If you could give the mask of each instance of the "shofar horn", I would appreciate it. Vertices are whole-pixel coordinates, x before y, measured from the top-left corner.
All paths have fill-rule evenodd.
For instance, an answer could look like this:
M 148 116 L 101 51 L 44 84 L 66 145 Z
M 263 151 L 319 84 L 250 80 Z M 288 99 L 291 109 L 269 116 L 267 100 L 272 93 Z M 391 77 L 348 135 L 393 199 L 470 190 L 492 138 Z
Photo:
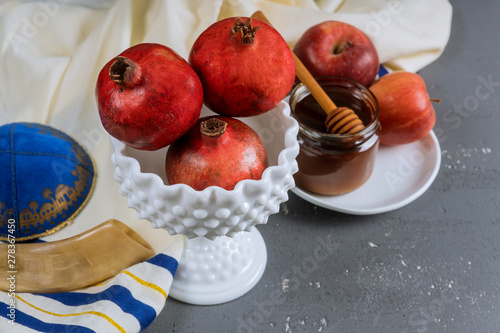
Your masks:
M 151 246 L 134 231 L 120 221 L 111 219 L 83 233 L 67 239 L 46 243 L 15 244 L 15 268 L 9 265 L 7 253 L 9 244 L 0 244 L 0 290 L 9 291 L 10 281 L 6 279 L 13 275 L 15 276 L 15 292 L 49 293 L 70 291 L 90 286 L 106 280 L 114 276 L 125 268 L 152 257 L 155 253 Z

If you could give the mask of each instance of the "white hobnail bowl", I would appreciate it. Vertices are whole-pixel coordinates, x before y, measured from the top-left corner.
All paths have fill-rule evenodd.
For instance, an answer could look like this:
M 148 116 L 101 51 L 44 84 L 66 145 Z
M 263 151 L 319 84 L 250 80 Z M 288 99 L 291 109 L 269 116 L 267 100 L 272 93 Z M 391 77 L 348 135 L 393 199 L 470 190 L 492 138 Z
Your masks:
M 293 175 L 298 169 L 296 160 L 299 150 L 297 139 L 298 123 L 291 117 L 289 104 L 283 101 L 274 109 L 266 113 L 255 117 L 239 118 L 256 130 L 265 145 L 270 165 L 264 172 L 260 180 L 241 180 L 231 192 L 213 185 L 199 192 L 184 184 L 168 185 L 165 173 L 165 158 L 168 147 L 154 152 L 136 150 L 111 137 L 113 151 L 111 161 L 115 168 L 114 178 L 120 183 L 119 193 L 128 198 L 128 206 L 137 210 L 139 218 L 150 220 L 154 228 L 163 228 L 173 235 L 178 234 L 187 236 L 183 254 L 175 275 L 169 295 L 178 300 L 192 304 L 207 305 L 219 304 L 238 298 L 250 290 L 259 280 L 264 272 L 267 260 L 266 246 L 262 237 L 254 225 L 266 224 L 270 215 L 279 212 L 280 204 L 288 200 L 288 191 L 295 185 Z M 215 114 L 204 107 L 201 116 Z
M 169 295 L 178 300 L 192 304 L 209 305 L 223 303 L 238 298 L 250 290 L 259 280 L 264 272 L 267 260 L 267 253 L 264 240 L 254 225 L 267 223 L 269 216 L 279 212 L 280 204 L 288 199 L 288 191 L 295 185 L 293 174 L 299 170 L 295 159 L 300 151 L 297 140 L 298 124 L 290 115 L 290 108 L 287 102 L 281 102 L 276 108 L 259 116 L 243 118 L 238 118 L 253 128 L 261 138 L 266 148 L 270 166 L 264 172 L 260 180 L 241 180 L 231 192 L 217 186 L 211 186 L 199 192 L 184 184 L 168 185 L 165 173 L 165 158 L 168 147 L 153 152 L 136 150 L 111 137 L 114 152 L 111 157 L 111 162 L 115 167 L 114 177 L 120 184 L 119 193 L 127 197 L 128 206 L 136 210 L 139 218 L 149 220 L 154 228 L 164 228 L 172 235 L 178 234 L 187 236 L 183 254 L 175 275 Z M 215 114 L 204 107 L 201 116 Z
M 115 168 L 114 178 L 121 184 L 118 192 L 128 198 L 128 206 L 137 210 L 139 218 L 149 220 L 154 228 L 164 228 L 172 235 L 181 234 L 189 238 L 202 237 L 213 239 L 222 236 L 233 237 L 241 231 L 250 231 L 255 225 L 267 223 L 268 217 L 272 214 L 279 212 L 280 204 L 288 199 L 288 190 L 294 186 L 293 174 L 298 170 L 296 159 L 299 149 L 296 137 L 298 130 L 298 124 L 290 115 L 289 105 L 283 101 L 274 109 L 264 114 L 254 117 L 238 118 L 251 126 L 260 136 L 266 147 L 270 165 L 264 172 L 260 180 L 244 180 L 239 182 L 233 190 L 229 191 L 213 185 L 199 192 L 184 184 L 168 185 L 164 169 L 164 161 L 167 148 L 154 152 L 143 152 L 132 149 L 116 139 L 111 138 L 114 152 L 111 161 Z M 214 114 L 204 107 L 201 115 Z
M 296 158 L 299 152 L 299 146 L 297 140 L 298 124 L 290 115 L 290 108 L 287 102 L 281 102 L 275 109 L 256 117 L 238 118 L 253 128 L 261 138 L 266 148 L 270 166 L 264 172 L 260 180 L 241 180 L 231 192 L 214 185 L 199 192 L 184 184 L 168 185 L 165 173 L 165 157 L 169 147 L 153 152 L 136 150 L 111 137 L 113 152 L 111 161 L 115 168 L 114 178 L 120 183 L 119 193 L 127 197 L 128 206 L 136 210 L 139 218 L 149 220 L 154 228 L 163 228 L 173 235 L 179 234 L 187 237 L 183 254 L 176 272 L 169 295 L 178 300 L 192 304 L 209 305 L 224 303 L 240 297 L 254 287 L 264 272 L 267 260 L 266 244 L 255 226 L 266 223 L 270 215 L 279 212 L 280 204 L 288 199 L 288 192 L 295 184 L 292 176 L 298 169 Z M 204 107 L 201 116 L 215 114 Z

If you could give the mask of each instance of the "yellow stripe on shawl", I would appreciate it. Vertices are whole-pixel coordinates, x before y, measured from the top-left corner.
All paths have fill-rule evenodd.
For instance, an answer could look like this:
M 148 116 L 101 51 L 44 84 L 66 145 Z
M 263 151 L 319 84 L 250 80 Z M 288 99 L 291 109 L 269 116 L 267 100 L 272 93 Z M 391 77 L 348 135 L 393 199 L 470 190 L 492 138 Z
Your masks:
M 133 274 L 128 271 L 124 270 L 124 271 L 120 272 L 128 275 L 139 283 L 143 285 L 153 289 L 159 292 L 166 298 L 167 298 L 167 294 L 162 288 L 157 285 L 143 280 Z
M 98 316 L 103 318 L 109 322 L 114 326 L 121 332 L 126 333 L 125 329 L 124 329 L 117 323 L 107 315 L 100 312 L 94 311 L 87 311 L 79 313 L 63 314 L 54 313 L 43 309 L 32 304 L 28 302 L 19 296 L 17 294 L 15 297 L 30 306 L 37 310 L 45 313 L 48 314 L 59 317 L 64 317 L 77 316 L 89 314 Z

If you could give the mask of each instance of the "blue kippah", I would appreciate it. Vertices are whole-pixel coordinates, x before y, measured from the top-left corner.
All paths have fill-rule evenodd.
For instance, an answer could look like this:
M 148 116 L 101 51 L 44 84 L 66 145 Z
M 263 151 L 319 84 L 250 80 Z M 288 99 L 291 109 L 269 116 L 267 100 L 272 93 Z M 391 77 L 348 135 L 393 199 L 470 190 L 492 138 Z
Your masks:
M 91 158 L 76 141 L 61 131 L 45 125 L 33 123 L 13 123 L 0 126 L 0 240 L 6 240 L 13 237 L 18 241 L 34 239 L 54 232 L 71 222 L 74 217 L 83 207 L 89 198 L 95 183 L 95 169 Z

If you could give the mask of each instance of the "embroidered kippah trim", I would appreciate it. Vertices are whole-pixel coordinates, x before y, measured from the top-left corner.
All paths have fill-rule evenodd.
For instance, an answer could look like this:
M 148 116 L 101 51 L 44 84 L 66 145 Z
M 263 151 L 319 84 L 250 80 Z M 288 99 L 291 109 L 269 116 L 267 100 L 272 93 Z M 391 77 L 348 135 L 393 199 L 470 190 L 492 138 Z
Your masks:
M 73 159 L 69 159 L 77 164 L 76 168 L 72 169 L 72 175 L 77 177 L 74 188 L 64 183 L 57 185 L 55 189 L 45 188 L 41 194 L 45 199 L 50 199 L 51 202 L 45 202 L 38 210 L 39 204 L 35 201 L 29 202 L 29 207 L 25 207 L 20 211 L 18 200 L 16 172 L 16 157 L 18 152 L 15 151 L 15 123 L 9 128 L 9 139 L 11 182 L 11 186 L 13 207 L 5 207 L 5 203 L 0 202 L 0 216 L 4 222 L 13 217 L 17 219 L 16 238 L 17 241 L 25 241 L 34 239 L 49 235 L 72 223 L 74 218 L 78 215 L 87 203 L 93 193 L 97 177 L 96 166 L 94 161 L 90 155 L 75 140 L 61 132 L 32 123 L 21 123 L 21 124 L 34 127 L 43 132 L 50 130 L 50 134 L 69 142 L 73 145 L 72 151 L 75 153 L 77 161 Z M 30 225 L 29 229 L 33 229 L 37 226 L 42 226 L 46 227 L 52 217 L 63 215 L 64 210 L 66 210 L 77 203 L 77 198 L 83 194 L 86 196 L 72 214 L 63 221 L 59 222 L 54 227 L 39 233 L 23 236 L 22 226 Z M 40 154 L 33 155 L 42 156 L 48 156 L 52 154 Z M 7 237 L 0 236 L 0 240 L 8 240 Z M 91 180 L 90 188 L 87 184 Z M 22 151 L 21 154 L 26 155 Z

